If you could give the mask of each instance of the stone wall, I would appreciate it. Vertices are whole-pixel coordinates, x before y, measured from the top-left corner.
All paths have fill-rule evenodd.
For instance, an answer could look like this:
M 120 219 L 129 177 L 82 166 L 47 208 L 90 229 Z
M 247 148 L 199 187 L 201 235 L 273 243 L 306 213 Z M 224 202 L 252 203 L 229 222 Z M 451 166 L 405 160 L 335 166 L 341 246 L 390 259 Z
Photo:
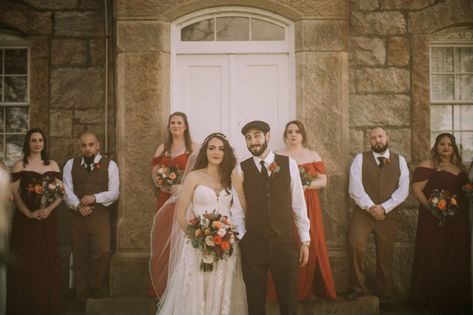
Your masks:
M 370 127 L 380 125 L 385 127 L 390 137 L 390 148 L 404 156 L 412 170 L 422 160 L 427 158 L 430 150 L 429 43 L 431 34 L 443 28 L 473 22 L 473 3 L 467 0 L 424 0 L 420 1 L 406 0 L 351 0 L 351 7 L 349 33 L 350 95 L 349 101 L 350 157 L 359 152 L 368 149 L 367 133 Z M 417 217 L 417 204 L 411 195 L 401 208 L 403 213 L 395 256 L 395 282 L 397 294 L 406 294 L 409 287 Z M 375 256 L 373 251 L 370 256 L 368 269 L 374 272 Z

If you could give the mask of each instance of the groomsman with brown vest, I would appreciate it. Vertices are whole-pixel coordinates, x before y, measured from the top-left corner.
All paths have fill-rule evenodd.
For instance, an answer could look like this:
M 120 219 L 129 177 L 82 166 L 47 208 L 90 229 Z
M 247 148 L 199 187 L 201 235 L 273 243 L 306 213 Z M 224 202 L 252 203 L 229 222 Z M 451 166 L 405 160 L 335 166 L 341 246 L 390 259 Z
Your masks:
M 63 174 L 65 189 L 65 201 L 68 207 L 72 210 L 71 239 L 74 267 L 74 285 L 77 299 L 84 303 L 87 297 L 100 298 L 104 296 L 104 281 L 108 273 L 111 251 L 111 226 L 109 208 L 119 197 L 119 171 L 116 163 L 99 154 L 100 144 L 95 133 L 88 131 L 80 135 L 80 148 L 83 156 L 68 160 L 64 167 Z
M 245 125 L 241 131 L 244 136 L 248 149 L 253 156 L 237 165 L 237 172 L 243 175 L 243 188 L 247 207 L 244 221 L 239 198 L 234 198 L 234 204 L 232 210 L 232 218 L 242 238 L 240 242 L 243 275 L 246 287 L 249 315 L 265 315 L 268 270 L 271 272 L 277 292 L 280 311 L 282 315 L 297 314 L 297 273 L 299 266 L 303 266 L 307 263 L 310 240 L 309 231 L 310 227 L 305 200 L 297 163 L 291 158 L 273 153 L 267 146 L 270 139 L 270 126 L 264 121 L 252 121 Z M 293 229 L 294 225 L 298 233 L 298 239 L 294 236 Z M 246 232 L 242 231 L 246 224 Z
M 364 260 L 369 234 L 374 233 L 376 248 L 377 265 L 375 278 L 376 288 L 376 293 L 380 298 L 382 307 L 390 305 L 390 299 L 393 294 L 393 283 L 392 272 L 394 245 L 396 238 L 400 216 L 398 206 L 407 198 L 409 191 L 409 172 L 405 159 L 401 156 L 388 150 L 388 135 L 382 127 L 375 127 L 369 131 L 368 139 L 371 146 L 371 151 L 360 153 L 354 158 L 350 170 L 349 194 L 356 204 L 351 219 L 348 240 L 349 257 L 352 269 L 351 292 L 347 297 L 354 298 L 365 295 L 368 291 L 365 285 Z

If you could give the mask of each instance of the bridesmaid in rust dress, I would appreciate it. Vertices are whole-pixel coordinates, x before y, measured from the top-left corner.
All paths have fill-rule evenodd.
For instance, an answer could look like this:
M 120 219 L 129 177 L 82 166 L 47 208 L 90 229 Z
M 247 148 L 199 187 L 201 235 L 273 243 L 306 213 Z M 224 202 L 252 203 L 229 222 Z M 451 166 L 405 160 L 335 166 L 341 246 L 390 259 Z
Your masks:
M 444 132 L 437 137 L 431 152 L 431 160 L 424 161 L 414 170 L 412 185 L 413 194 L 420 204 L 419 208 L 413 270 L 409 301 L 411 305 L 415 310 L 444 312 L 450 314 L 462 314 L 471 311 L 470 276 L 470 259 L 469 220 L 468 206 L 462 187 L 468 180 L 453 135 Z M 429 211 L 429 199 L 434 189 L 440 190 L 442 189 L 457 195 L 458 209 L 457 216 L 442 226 L 439 226 L 439 218 Z
M 160 253 L 165 253 L 158 256 L 152 256 L 150 260 L 150 274 L 153 281 L 148 290 L 147 296 L 161 296 L 166 286 L 169 251 L 164 248 L 169 247 L 168 240 L 171 230 L 174 215 L 173 206 L 168 206 L 163 208 L 163 206 L 173 194 L 179 191 L 181 185 L 177 184 L 170 187 L 166 187 L 157 183 L 156 176 L 160 169 L 172 167 L 177 168 L 180 172 L 184 172 L 190 155 L 198 146 L 192 142 L 187 117 L 183 112 L 175 112 L 169 116 L 168 125 L 168 136 L 167 141 L 159 145 L 152 160 L 152 177 L 157 186 L 158 191 L 157 204 L 157 212 L 154 221 L 151 238 L 152 242 L 151 252 Z
M 23 148 L 24 158 L 15 164 L 11 176 L 11 186 L 16 208 L 12 224 L 11 245 L 11 253 L 14 259 L 7 273 L 7 305 L 6 314 L 18 314 L 47 315 L 60 313 L 62 309 L 62 296 L 60 278 L 60 263 L 57 215 L 55 209 L 61 202 L 63 198 L 58 198 L 51 203 L 41 204 L 41 194 L 39 185 L 33 192 L 34 185 L 43 182 L 47 178 L 52 184 L 61 183 L 61 176 L 58 165 L 48 158 L 46 142 L 43 132 L 37 128 L 27 131 Z
M 319 202 L 318 189 L 325 187 L 327 182 L 327 178 L 324 164 L 317 152 L 309 150 L 303 146 L 307 140 L 304 125 L 298 120 L 287 122 L 284 133 L 284 139 L 287 146 L 282 150 L 278 151 L 279 154 L 290 156 L 298 163 L 299 167 L 304 169 L 311 176 L 306 179 L 305 185 L 303 180 L 305 198 L 310 222 L 310 233 L 311 241 L 309 249 L 309 259 L 307 265 L 299 269 L 298 282 L 298 296 L 300 300 L 308 299 L 316 297 L 327 299 L 336 299 L 336 292 L 334 284 L 325 240 L 325 236 L 322 217 L 322 213 Z M 274 300 L 277 298 L 275 288 L 270 277 L 268 293 L 269 299 Z

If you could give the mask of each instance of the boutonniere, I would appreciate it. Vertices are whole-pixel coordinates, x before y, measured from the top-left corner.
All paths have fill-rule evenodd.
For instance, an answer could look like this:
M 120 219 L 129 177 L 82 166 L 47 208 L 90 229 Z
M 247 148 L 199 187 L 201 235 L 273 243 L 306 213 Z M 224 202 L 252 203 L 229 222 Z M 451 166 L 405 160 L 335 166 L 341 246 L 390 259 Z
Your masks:
M 96 169 L 100 169 L 102 167 L 100 163 L 95 163 L 94 166 Z
M 274 162 L 269 165 L 268 169 L 272 174 L 272 175 L 280 171 L 280 166 L 275 162 Z
M 384 165 L 386 166 L 391 163 L 390 159 L 389 158 L 385 158 L 383 161 Z

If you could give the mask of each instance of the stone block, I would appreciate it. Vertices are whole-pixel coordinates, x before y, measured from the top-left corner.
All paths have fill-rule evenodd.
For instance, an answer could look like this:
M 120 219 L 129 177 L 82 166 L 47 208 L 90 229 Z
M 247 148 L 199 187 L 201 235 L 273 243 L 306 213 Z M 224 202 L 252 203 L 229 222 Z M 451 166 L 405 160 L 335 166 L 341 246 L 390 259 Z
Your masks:
M 387 50 L 387 60 L 389 66 L 398 66 L 403 67 L 409 64 L 410 55 L 410 51 L 409 42 L 407 38 L 403 37 L 392 37 L 388 39 L 387 44 L 388 49 Z
M 414 244 L 416 235 L 417 223 L 418 211 L 416 208 L 406 207 L 404 203 L 401 205 L 400 214 L 399 229 L 397 237 L 397 241 L 408 244 Z
M 296 51 L 303 51 L 346 50 L 347 26 L 345 21 L 341 20 L 303 20 L 296 23 Z
M 366 68 L 362 69 L 356 70 L 357 84 L 357 91 L 363 93 L 407 93 L 410 89 L 410 74 L 409 70 L 396 68 L 375 69 L 373 68 Z
M 78 109 L 74 110 L 74 121 L 75 123 L 86 124 L 103 124 L 105 119 L 104 114 L 104 109 L 102 108 L 98 108 L 96 109 L 90 109 L 80 110 Z
M 90 62 L 92 66 L 96 66 L 103 67 L 105 66 L 105 40 L 103 39 L 93 39 L 89 40 L 89 50 Z M 113 47 L 112 46 L 112 42 L 110 42 L 109 45 L 109 49 L 110 51 Z M 110 58 L 109 61 L 110 63 Z
M 471 23 L 473 15 L 473 2 L 468 0 L 449 0 L 445 1 L 439 2 L 423 10 L 408 13 L 408 18 L 409 32 L 414 34 L 427 33 L 431 33 L 446 27 L 453 25 L 458 25 L 462 23 Z
M 67 160 L 78 155 L 79 149 L 79 144 L 78 139 L 67 137 L 69 138 L 50 137 L 49 142 L 50 152 L 52 153 L 50 157 L 54 160 L 60 165 L 64 165 Z
M 354 35 L 392 35 L 405 34 L 407 29 L 406 20 L 401 12 L 392 11 L 388 12 L 375 12 L 369 13 L 353 12 L 350 16 L 350 32 Z
M 397 129 L 390 128 L 386 128 L 386 132 L 388 133 L 389 137 L 389 147 L 395 152 L 400 154 L 404 156 L 404 157 L 408 163 L 412 160 L 411 157 L 411 142 L 412 144 L 411 130 L 408 128 L 395 128 Z
M 152 315 L 156 314 L 157 308 L 157 300 L 142 296 L 129 296 L 127 297 L 111 297 L 103 299 L 88 299 L 86 306 L 86 315 L 129 315 L 131 314 L 136 315 Z
M 373 11 L 378 9 L 379 7 L 379 0 L 352 0 L 350 1 L 351 5 L 351 10 L 354 11 Z
M 364 151 L 365 147 L 364 144 L 366 136 L 363 130 L 353 129 L 355 128 L 350 128 L 349 152 L 352 156 L 360 152 Z
M 380 0 L 381 2 L 381 8 L 385 10 L 420 10 L 430 6 L 435 3 L 435 0 Z
M 170 33 L 169 24 L 160 22 L 150 21 L 119 21 L 117 24 L 117 47 L 122 51 L 135 51 L 139 52 L 152 51 L 158 51 L 162 50 L 166 51 L 170 51 Z
M 147 290 L 150 282 L 148 265 L 149 261 L 149 252 L 117 252 L 112 258 L 110 268 L 110 292 L 111 296 L 142 296 Z
M 349 119 L 351 127 L 370 127 L 378 125 L 392 127 L 404 127 L 410 125 L 410 97 L 403 95 L 351 95 L 351 98 L 349 110 Z
M 89 11 L 67 11 L 63 12 L 55 12 L 54 30 L 55 36 L 89 37 L 100 37 L 104 36 L 104 16 L 101 12 Z
M 351 65 L 358 66 L 377 66 L 384 65 L 386 58 L 386 49 L 385 40 L 380 38 L 370 37 L 351 37 L 349 41 L 349 57 Z
M 53 137 L 70 137 L 72 134 L 72 110 L 50 110 L 50 128 L 49 135 Z
M 104 75 L 102 69 L 90 68 L 65 68 L 61 69 L 53 70 L 51 74 L 51 106 L 54 108 L 79 108 L 83 109 L 88 108 L 93 108 L 102 107 L 104 100 Z
M 30 52 L 30 62 L 35 60 L 37 58 L 49 58 L 49 44 L 50 40 L 49 37 L 45 36 L 31 36 L 30 39 L 32 44 Z
M 3 25 L 8 25 L 10 28 L 15 29 L 29 35 L 49 35 L 52 31 L 52 12 L 48 11 L 36 11 L 25 5 L 10 1 L 0 1 L 0 19 Z
M 351 94 L 355 94 L 357 93 L 356 86 L 356 73 L 355 69 L 351 68 L 349 70 L 349 93 Z
M 84 65 L 87 61 L 87 48 L 86 41 L 82 40 L 65 40 L 60 39 L 56 40 L 52 40 L 51 55 L 51 63 L 56 66 L 71 66 Z
M 102 8 L 104 7 L 104 3 L 103 1 L 91 0 L 80 0 L 79 7 L 79 8 L 84 9 L 89 9 Z M 110 10 L 110 7 L 109 8 Z
M 78 0 L 26 0 L 22 2 L 27 3 L 33 7 L 38 9 L 47 10 L 59 10 L 72 9 L 77 8 Z
M 47 135 L 49 127 L 49 117 L 47 110 L 49 106 L 49 61 L 48 57 L 30 58 L 30 104 L 29 108 L 30 112 L 30 125 L 41 128 Z M 44 47 L 44 45 L 35 45 L 32 47 Z

